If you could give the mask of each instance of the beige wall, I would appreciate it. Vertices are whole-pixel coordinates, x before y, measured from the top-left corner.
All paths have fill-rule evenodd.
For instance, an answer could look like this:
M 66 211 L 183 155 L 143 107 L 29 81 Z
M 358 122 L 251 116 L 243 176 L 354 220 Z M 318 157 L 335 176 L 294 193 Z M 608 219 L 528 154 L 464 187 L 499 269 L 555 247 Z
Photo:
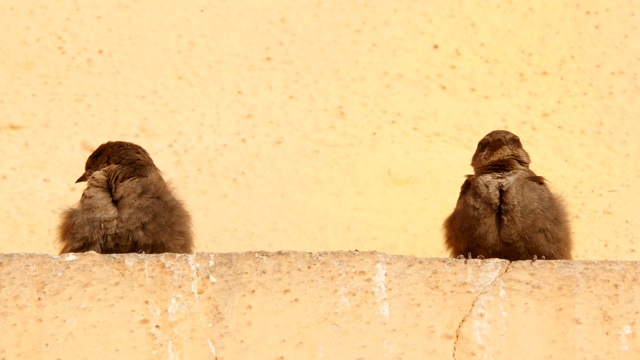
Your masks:
M 522 2 L 382 1 L 332 1 L 315 3 L 300 1 L 194 1 L 161 3 L 149 0 L 134 2 L 72 1 L 47 2 L 9 1 L 0 2 L 0 222 L 0 252 L 56 253 L 55 230 L 60 210 L 77 202 L 84 186 L 74 184 L 90 151 L 107 140 L 129 140 L 144 146 L 184 198 L 193 215 L 198 251 L 293 250 L 370 250 L 427 257 L 445 256 L 440 225 L 454 205 L 463 176 L 471 171 L 469 162 L 478 140 L 492 129 L 505 128 L 519 135 L 533 159 L 532 169 L 545 177 L 568 202 L 576 241 L 576 259 L 640 259 L 638 124 L 640 117 L 640 7 L 634 2 L 586 1 Z
M 640 359 L 638 277 L 640 266 L 638 262 L 531 261 L 428 259 L 361 252 L 315 253 L 259 253 L 176 255 L 124 255 L 70 254 L 59 257 L 26 254 L 0 255 L 0 329 L 0 358 L 5 359 L 342 359 Z

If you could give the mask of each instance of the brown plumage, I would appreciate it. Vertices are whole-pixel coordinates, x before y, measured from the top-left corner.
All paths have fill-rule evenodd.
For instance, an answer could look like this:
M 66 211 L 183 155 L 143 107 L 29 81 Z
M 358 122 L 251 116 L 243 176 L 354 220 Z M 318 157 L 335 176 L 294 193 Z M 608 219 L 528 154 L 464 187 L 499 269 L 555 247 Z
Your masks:
M 141 147 L 132 143 L 116 141 L 102 144 L 88 158 L 85 167 L 85 171 L 76 182 L 87 181 L 87 185 L 77 206 L 64 210 L 59 230 L 60 253 L 95 251 L 99 253 L 124 253 L 133 252 L 156 253 L 191 253 L 193 249 L 191 222 L 190 216 L 180 201 L 176 199 L 147 152 Z
M 452 257 L 470 254 L 474 257 L 501 258 L 513 261 L 544 257 L 548 259 L 571 259 L 572 242 L 566 212 L 561 201 L 552 194 L 542 178 L 529 169 L 530 159 L 517 136 L 507 131 L 497 130 L 488 134 L 479 142 L 471 164 L 474 169 L 474 175 L 470 175 L 462 185 L 456 208 L 444 223 L 445 243 Z

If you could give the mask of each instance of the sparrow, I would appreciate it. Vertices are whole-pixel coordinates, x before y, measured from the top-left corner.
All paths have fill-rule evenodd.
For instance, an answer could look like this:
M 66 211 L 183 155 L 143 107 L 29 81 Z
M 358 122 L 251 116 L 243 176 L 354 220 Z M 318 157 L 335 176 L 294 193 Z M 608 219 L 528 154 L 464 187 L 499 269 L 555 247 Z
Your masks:
M 523 147 L 518 136 L 506 130 L 497 130 L 489 133 L 479 142 L 472 158 L 473 175 L 468 175 L 461 188 L 454 212 L 444 221 L 445 245 L 453 258 L 468 255 L 483 258 L 500 258 L 512 261 L 542 258 L 547 259 L 571 259 L 572 242 L 567 214 L 561 199 L 553 195 L 549 189 L 544 178 L 535 174 L 529 167 L 530 157 Z
M 77 179 L 76 183 L 87 181 L 87 185 L 77 206 L 66 209 L 62 214 L 58 229 L 60 249 L 60 254 L 64 253 L 93 251 L 104 254 L 137 252 L 142 253 L 193 253 L 193 236 L 190 216 L 181 201 L 174 196 L 170 187 L 165 181 L 146 150 L 136 144 L 120 141 L 110 141 L 99 146 L 87 159 L 84 173 Z

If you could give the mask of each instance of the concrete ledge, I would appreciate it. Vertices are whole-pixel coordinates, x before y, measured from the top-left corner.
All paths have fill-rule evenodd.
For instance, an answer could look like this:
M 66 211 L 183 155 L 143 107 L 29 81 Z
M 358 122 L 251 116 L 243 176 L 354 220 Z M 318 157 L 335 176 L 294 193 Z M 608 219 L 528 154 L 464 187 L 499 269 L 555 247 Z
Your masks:
M 180 255 L 102 255 L 91 253 L 60 256 L 21 254 L 0 254 L 1 359 L 150 359 L 379 359 L 454 359 L 635 358 L 640 357 L 640 340 L 636 334 L 640 325 L 640 262 L 526 261 L 427 259 L 362 252 L 300 253 L 249 252 L 245 253 Z

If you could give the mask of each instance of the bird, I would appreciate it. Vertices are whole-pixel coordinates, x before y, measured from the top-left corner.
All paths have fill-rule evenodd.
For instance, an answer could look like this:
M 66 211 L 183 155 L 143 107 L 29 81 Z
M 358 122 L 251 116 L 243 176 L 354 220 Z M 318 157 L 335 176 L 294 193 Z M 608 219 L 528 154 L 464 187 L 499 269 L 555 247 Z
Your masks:
M 474 171 L 474 175 L 468 175 L 462 186 L 454 212 L 444 221 L 445 245 L 452 257 L 503 258 L 511 261 L 545 259 L 549 260 L 572 259 L 571 251 L 573 246 L 567 213 L 562 199 L 552 194 L 544 178 L 535 174 L 529 167 L 531 161 L 529 155 L 524 149 L 518 136 L 506 130 L 494 130 L 479 141 L 471 162 Z
M 124 253 L 193 253 L 193 235 L 190 215 L 181 201 L 175 197 L 170 186 L 166 183 L 147 151 L 140 146 L 133 143 L 121 141 L 109 141 L 99 146 L 87 159 L 84 172 L 75 183 L 88 182 L 78 204 L 63 211 L 58 229 L 58 240 L 60 247 L 60 254 L 93 251 L 103 254 Z

